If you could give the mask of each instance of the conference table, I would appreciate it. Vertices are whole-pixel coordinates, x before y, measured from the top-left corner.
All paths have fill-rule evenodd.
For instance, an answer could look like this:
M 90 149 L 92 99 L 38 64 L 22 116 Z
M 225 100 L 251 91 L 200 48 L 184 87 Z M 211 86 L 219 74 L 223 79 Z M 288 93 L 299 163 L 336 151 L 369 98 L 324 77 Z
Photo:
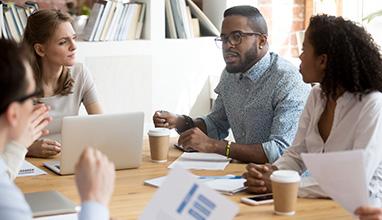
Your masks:
M 144 185 L 144 180 L 164 176 L 169 172 L 168 165 L 172 163 L 182 152 L 177 149 L 170 147 L 168 162 L 164 163 L 154 163 L 150 161 L 150 154 L 148 141 L 146 138 L 144 142 L 141 166 L 137 169 L 118 170 L 116 174 L 115 189 L 109 206 L 110 214 L 113 219 L 137 219 L 140 215 L 153 196 L 157 189 L 151 186 Z M 235 219 L 239 220 L 252 219 L 258 219 L 263 220 L 272 219 L 317 219 L 321 220 L 334 219 L 338 220 L 345 219 L 352 219 L 352 215 L 347 212 L 338 204 L 332 200 L 324 199 L 298 199 L 296 213 L 294 216 L 278 216 L 273 214 L 273 205 L 271 204 L 256 206 L 249 206 L 240 202 L 241 197 L 251 195 L 245 192 L 241 192 L 231 196 L 225 197 L 237 204 L 240 210 Z M 38 167 L 46 171 L 49 174 L 30 177 L 20 177 L 15 180 L 18 187 L 24 192 L 30 192 L 54 190 L 58 191 L 79 205 L 80 199 L 75 184 L 73 175 L 59 176 L 48 170 L 43 167 L 41 164 L 49 159 L 29 158 L 27 160 Z M 241 175 L 245 169 L 245 164 L 232 162 L 222 171 L 192 170 L 190 171 L 197 175 L 224 175 L 228 174 Z M 174 143 L 177 139 L 171 139 Z

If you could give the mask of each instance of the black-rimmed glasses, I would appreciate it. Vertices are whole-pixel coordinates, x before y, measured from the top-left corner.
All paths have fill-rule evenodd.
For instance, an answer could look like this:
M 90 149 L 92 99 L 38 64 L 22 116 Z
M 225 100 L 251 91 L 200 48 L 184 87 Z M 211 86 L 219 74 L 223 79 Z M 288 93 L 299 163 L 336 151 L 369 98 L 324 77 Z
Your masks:
M 4 106 L 3 105 L 0 109 L 0 113 L 3 113 L 10 103 L 15 102 L 23 103 L 24 102 L 29 99 L 38 97 L 41 93 L 41 91 L 37 90 L 33 92 L 33 93 L 21 96 L 12 100 Z M 34 102 L 35 104 L 35 100 L 33 100 Z
M 247 32 L 237 31 L 233 31 L 227 35 L 223 35 L 223 34 L 219 37 L 215 38 L 215 42 L 218 48 L 222 48 L 223 43 L 224 44 L 229 43 L 233 46 L 236 46 L 242 43 L 242 38 L 249 36 L 266 36 L 267 35 L 259 32 Z

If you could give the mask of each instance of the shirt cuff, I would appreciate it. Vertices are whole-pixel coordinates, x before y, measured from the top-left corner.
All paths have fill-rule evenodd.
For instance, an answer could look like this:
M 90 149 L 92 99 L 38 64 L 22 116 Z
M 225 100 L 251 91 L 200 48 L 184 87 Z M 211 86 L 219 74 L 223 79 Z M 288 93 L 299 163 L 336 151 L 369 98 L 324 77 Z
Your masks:
M 17 143 L 17 142 L 13 141 L 6 145 L 6 146 L 1 156 L 5 162 L 8 168 L 7 172 L 11 180 L 15 179 L 20 169 L 25 158 L 26 152 L 27 154 L 27 150 L 26 146 Z
M 93 201 L 87 201 L 81 204 L 81 210 L 79 214 L 79 220 L 90 220 L 88 219 L 97 220 L 109 220 L 109 212 L 107 208 L 103 205 L 97 202 Z
M 274 142 L 271 141 L 269 142 L 262 143 L 262 146 L 269 163 L 274 163 L 281 155 L 279 148 Z

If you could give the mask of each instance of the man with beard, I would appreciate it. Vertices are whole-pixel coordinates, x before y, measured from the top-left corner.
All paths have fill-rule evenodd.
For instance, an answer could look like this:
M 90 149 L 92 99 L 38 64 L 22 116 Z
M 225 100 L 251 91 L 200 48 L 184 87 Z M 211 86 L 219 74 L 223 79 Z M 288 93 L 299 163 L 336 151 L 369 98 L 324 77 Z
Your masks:
M 217 153 L 243 162 L 266 163 L 273 163 L 291 143 L 295 135 L 300 114 L 303 109 L 305 101 L 309 93 L 310 86 L 304 83 L 296 67 L 276 54 L 268 51 L 268 32 L 266 22 L 259 10 L 251 6 L 238 6 L 227 9 L 224 13 L 221 35 L 214 40 L 222 46 L 223 57 L 226 63 L 226 67 L 223 72 L 219 83 L 215 90 L 218 95 L 212 110 L 207 116 L 193 119 L 185 115 L 178 115 L 165 111 L 157 111 L 152 118 L 156 127 L 176 128 L 180 136 L 178 142 L 185 149 L 191 149 L 203 152 Z M 236 143 L 224 140 L 227 135 L 231 127 Z

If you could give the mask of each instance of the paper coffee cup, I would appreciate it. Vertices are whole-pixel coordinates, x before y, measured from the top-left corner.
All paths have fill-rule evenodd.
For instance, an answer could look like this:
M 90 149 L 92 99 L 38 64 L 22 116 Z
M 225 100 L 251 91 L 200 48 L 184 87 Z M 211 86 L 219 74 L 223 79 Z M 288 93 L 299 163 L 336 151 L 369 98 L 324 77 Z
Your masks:
M 170 130 L 166 128 L 152 128 L 154 129 L 150 129 L 148 133 L 149 137 L 151 160 L 154 162 L 159 162 L 157 163 L 166 162 L 167 158 L 169 149 L 169 140 Z
M 297 171 L 289 170 L 278 170 L 273 172 L 270 178 L 272 182 L 272 188 L 274 203 L 274 210 L 275 214 L 280 215 L 295 215 L 295 210 L 299 185 L 301 179 Z

